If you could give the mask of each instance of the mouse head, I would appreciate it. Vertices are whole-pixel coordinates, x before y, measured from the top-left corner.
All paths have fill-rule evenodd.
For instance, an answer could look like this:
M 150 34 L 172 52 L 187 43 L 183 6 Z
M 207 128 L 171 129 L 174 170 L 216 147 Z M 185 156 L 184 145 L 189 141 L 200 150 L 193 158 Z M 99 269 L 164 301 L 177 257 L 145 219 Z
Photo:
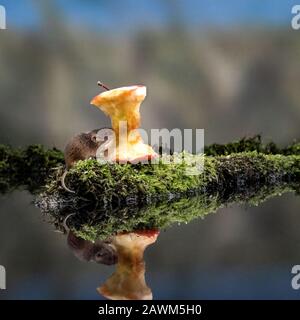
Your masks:
M 112 245 L 108 243 L 103 242 L 99 243 L 94 244 L 93 249 L 91 260 L 99 264 L 112 265 L 116 264 L 118 259 L 118 257 L 116 251 Z
M 67 239 L 68 246 L 73 253 L 79 260 L 87 262 L 95 262 L 99 264 L 112 265 L 117 263 L 118 257 L 115 248 L 111 245 L 109 241 L 97 241 L 94 243 L 81 238 L 77 236 L 71 231 L 69 231 Z

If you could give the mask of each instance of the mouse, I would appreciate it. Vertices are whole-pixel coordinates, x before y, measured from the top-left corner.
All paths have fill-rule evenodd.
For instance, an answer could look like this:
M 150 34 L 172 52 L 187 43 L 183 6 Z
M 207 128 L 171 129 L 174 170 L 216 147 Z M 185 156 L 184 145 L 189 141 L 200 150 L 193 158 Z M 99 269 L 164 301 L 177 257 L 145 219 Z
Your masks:
M 95 129 L 89 132 L 81 133 L 74 136 L 67 144 L 64 150 L 64 156 L 66 168 L 61 178 L 61 183 L 64 189 L 69 192 L 74 193 L 76 192 L 69 189 L 65 184 L 65 178 L 70 168 L 72 168 L 79 160 L 96 159 L 97 150 L 101 147 L 104 149 L 109 142 L 110 144 L 110 139 L 105 139 L 105 137 L 111 137 L 112 128 L 101 128 L 99 129 Z
M 104 241 L 98 240 L 94 243 L 90 241 L 84 239 L 77 236 L 71 231 L 68 232 L 67 241 L 68 247 L 79 260 L 87 262 L 94 262 L 98 264 L 111 265 L 116 264 L 118 260 L 118 256 L 116 250 L 109 239 Z
M 68 226 L 67 221 L 70 217 L 75 215 L 73 212 L 65 217 L 63 224 L 64 229 L 67 234 L 67 244 L 69 248 L 73 253 L 80 261 L 89 262 L 96 262 L 97 264 L 112 265 L 116 264 L 118 261 L 118 256 L 116 248 L 113 244 L 113 237 L 109 237 L 104 240 L 97 240 L 93 242 L 86 240 L 76 235 Z

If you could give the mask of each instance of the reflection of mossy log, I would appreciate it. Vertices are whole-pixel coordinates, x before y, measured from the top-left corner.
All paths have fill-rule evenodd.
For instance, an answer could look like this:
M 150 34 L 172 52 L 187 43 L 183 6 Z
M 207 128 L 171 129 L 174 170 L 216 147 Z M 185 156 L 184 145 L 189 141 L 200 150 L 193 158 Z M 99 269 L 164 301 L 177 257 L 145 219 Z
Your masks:
M 246 189 L 244 187 L 232 189 L 225 192 L 212 192 L 199 194 L 191 197 L 184 197 L 180 199 L 174 199 L 164 202 L 150 204 L 143 207 L 133 206 L 128 206 L 113 209 L 93 208 L 83 204 L 81 207 L 65 206 L 52 205 L 48 202 L 41 201 L 38 203 L 44 213 L 48 215 L 50 221 L 58 229 L 64 231 L 64 220 L 68 216 L 67 225 L 79 236 L 87 240 L 94 241 L 97 239 L 104 239 L 120 232 L 148 229 L 164 229 L 175 223 L 187 223 L 196 218 L 203 218 L 209 214 L 215 212 L 220 208 L 235 203 L 251 205 L 257 205 L 269 198 L 299 189 L 300 183 L 282 183 L 269 185 L 254 185 L 250 188 Z

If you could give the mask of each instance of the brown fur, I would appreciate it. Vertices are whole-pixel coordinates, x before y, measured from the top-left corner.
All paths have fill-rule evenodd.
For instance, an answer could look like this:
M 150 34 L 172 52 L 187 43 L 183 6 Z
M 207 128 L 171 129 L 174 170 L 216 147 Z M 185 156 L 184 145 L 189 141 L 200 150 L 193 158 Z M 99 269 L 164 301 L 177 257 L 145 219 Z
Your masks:
M 85 160 L 91 158 L 96 158 L 96 154 L 97 150 L 101 145 L 103 141 L 96 141 L 97 133 L 100 129 L 96 129 L 86 133 L 81 133 L 75 136 L 70 140 L 66 146 L 64 151 L 64 155 L 66 167 L 66 169 L 61 178 L 61 182 L 63 187 L 66 191 L 74 193 L 74 191 L 70 190 L 65 184 L 65 178 L 69 169 L 73 167 L 78 160 Z

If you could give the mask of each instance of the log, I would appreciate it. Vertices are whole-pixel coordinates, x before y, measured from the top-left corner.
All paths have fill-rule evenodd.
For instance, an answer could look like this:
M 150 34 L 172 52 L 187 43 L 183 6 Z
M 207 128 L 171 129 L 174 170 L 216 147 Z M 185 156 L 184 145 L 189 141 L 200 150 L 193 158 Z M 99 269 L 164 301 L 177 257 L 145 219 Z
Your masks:
M 6 145 L 0 145 L 0 194 L 8 193 L 17 189 L 25 189 L 33 194 L 37 194 L 43 190 L 50 175 L 56 170 L 62 167 L 64 163 L 64 157 L 62 152 L 55 148 L 51 149 L 47 149 L 41 145 L 32 145 L 25 148 L 16 148 Z
M 300 178 L 300 155 L 267 155 L 253 151 L 221 156 L 204 156 L 204 172 L 197 175 L 190 175 L 189 172 L 193 165 L 201 160 L 202 155 L 188 155 L 193 162 L 185 162 L 177 163 L 176 161 L 166 164 L 162 161 L 157 164 L 101 164 L 95 160 L 80 161 L 69 171 L 66 181 L 69 188 L 76 191 L 75 195 L 67 192 L 62 188 L 60 179 L 62 171 L 57 170 L 48 182 L 42 196 L 48 198 L 53 197 L 63 199 L 67 202 L 84 199 L 88 201 L 95 202 L 97 206 L 107 208 L 166 201 L 170 199 L 177 199 L 187 195 L 208 192 L 221 192 L 241 187 L 248 188 L 254 185 L 270 185 L 283 182 L 297 182 Z M 175 159 L 183 154 L 179 154 L 172 157 Z
M 165 199 L 178 196 L 205 188 L 223 189 L 227 183 L 234 184 L 235 179 L 239 183 L 247 183 L 256 178 L 263 180 L 268 176 L 277 179 L 297 176 L 298 156 L 300 156 L 300 143 L 294 143 L 285 148 L 280 148 L 272 142 L 264 145 L 259 136 L 250 138 L 223 145 L 214 144 L 205 148 L 205 170 L 202 175 L 190 176 L 184 174 L 190 166 L 186 163 L 165 165 L 161 163 L 157 165 L 144 165 L 140 164 L 132 165 L 107 164 L 103 165 L 94 160 L 81 161 L 69 172 L 66 181 L 70 188 L 76 191 L 75 196 L 64 191 L 61 187 L 60 179 L 64 169 L 64 160 L 63 153 L 56 148 L 47 149 L 40 145 L 33 145 L 23 149 L 0 145 L 0 192 L 4 193 L 23 188 L 34 194 L 40 194 L 51 195 L 55 194 L 63 198 L 82 197 L 92 200 L 96 199 L 101 204 L 125 202 L 131 200 L 151 201 L 157 199 Z M 185 154 L 185 156 L 195 162 L 201 161 L 201 156 Z M 179 154 L 177 158 L 183 156 Z
M 67 185 L 77 193 L 68 193 L 62 188 L 60 180 L 64 169 L 63 153 L 55 148 L 47 149 L 40 145 L 34 145 L 23 149 L 0 145 L 0 193 L 6 193 L 18 189 L 25 189 L 37 196 L 35 202 L 50 219 L 58 229 L 63 230 L 63 220 L 70 214 L 74 214 L 68 220 L 68 224 L 76 234 L 91 241 L 124 231 L 130 231 L 138 229 L 165 228 L 174 223 L 188 222 L 197 217 L 203 217 L 221 207 L 234 202 L 256 204 L 272 196 L 292 191 L 299 193 L 300 187 L 300 144 L 296 142 L 285 148 L 280 148 L 273 143 L 263 145 L 259 136 L 223 145 L 213 145 L 205 147 L 204 172 L 197 175 L 187 175 L 191 166 L 204 158 L 200 155 L 184 154 L 184 162 L 177 163 L 176 158 L 181 158 L 182 154 L 172 155 L 172 163 L 144 164 L 102 164 L 92 159 L 78 162 L 69 172 L 66 179 Z

